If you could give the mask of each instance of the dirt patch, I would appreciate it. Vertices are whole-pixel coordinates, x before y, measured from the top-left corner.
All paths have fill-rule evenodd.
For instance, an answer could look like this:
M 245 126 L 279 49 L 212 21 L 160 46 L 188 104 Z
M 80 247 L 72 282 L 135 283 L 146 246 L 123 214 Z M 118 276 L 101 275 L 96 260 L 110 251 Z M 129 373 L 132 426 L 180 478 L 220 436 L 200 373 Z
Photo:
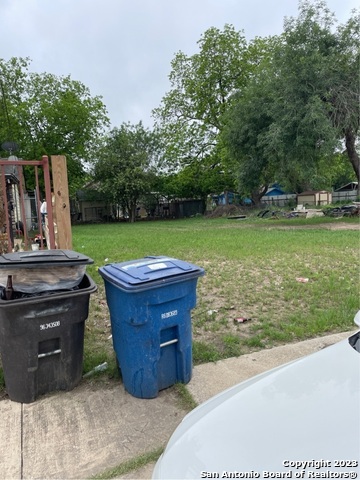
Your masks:
M 230 217 L 240 215 L 248 215 L 249 213 L 249 209 L 244 207 L 242 207 L 235 205 L 223 205 L 221 206 L 217 206 L 212 212 L 208 212 L 205 214 L 206 218 L 213 218 Z
M 289 225 L 276 225 L 277 230 L 278 229 L 319 229 L 334 230 L 332 231 L 343 230 L 360 230 L 360 223 L 355 223 L 339 222 L 337 223 L 325 223 L 310 225 L 292 225 L 290 222 Z
M 322 227 L 331 230 L 360 230 L 360 222 L 358 223 L 354 223 L 338 222 L 340 223 L 323 224 Z

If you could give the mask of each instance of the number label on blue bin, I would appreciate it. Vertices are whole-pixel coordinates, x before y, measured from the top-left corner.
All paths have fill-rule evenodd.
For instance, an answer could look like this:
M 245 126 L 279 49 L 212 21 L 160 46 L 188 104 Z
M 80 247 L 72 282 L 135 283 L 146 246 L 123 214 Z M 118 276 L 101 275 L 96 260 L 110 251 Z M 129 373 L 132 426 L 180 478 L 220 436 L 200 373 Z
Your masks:
M 171 310 L 173 311 L 166 312 L 161 314 L 161 319 L 164 319 L 169 318 L 175 316 L 179 315 L 178 314 L 178 310 Z

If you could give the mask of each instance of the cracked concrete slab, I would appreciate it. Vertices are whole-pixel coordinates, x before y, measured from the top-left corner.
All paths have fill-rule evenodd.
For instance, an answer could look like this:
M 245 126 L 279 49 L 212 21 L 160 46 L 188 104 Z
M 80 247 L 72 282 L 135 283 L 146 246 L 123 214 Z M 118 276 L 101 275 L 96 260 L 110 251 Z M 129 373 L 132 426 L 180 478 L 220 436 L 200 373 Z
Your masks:
M 169 390 L 160 393 L 158 397 L 150 400 L 138 399 L 126 393 L 121 384 L 105 388 L 90 388 L 86 383 L 70 392 L 57 392 L 38 399 L 35 403 L 21 405 L 7 400 L 0 402 L 1 417 L 6 423 L 7 440 L 2 438 L 2 455 L 0 461 L 1 478 L 48 479 L 83 479 L 99 473 L 165 444 L 171 434 L 184 416 L 185 412 L 177 406 L 178 401 L 175 394 Z M 23 427 L 21 442 L 21 415 Z M 17 426 L 17 437 L 14 430 L 13 425 Z
M 70 392 L 54 392 L 38 398 L 33 404 L 20 404 L 6 399 L 0 400 L 0 423 L 1 427 L 0 444 L 0 478 L 12 480 L 23 479 L 87 479 L 139 456 L 164 446 L 186 413 L 179 405 L 177 396 L 172 388 L 160 391 L 158 397 L 150 400 L 136 398 L 127 393 L 121 383 L 109 384 L 98 382 L 84 382 Z M 187 386 L 196 401 L 201 403 L 223 390 L 257 374 L 314 352 L 348 337 L 352 332 L 347 332 L 282 346 L 239 357 L 197 366 L 193 370 L 193 378 Z M 140 469 L 117 478 L 121 479 L 150 479 L 154 464 L 150 463 Z
M 22 430 L 22 404 L 4 400 L 0 402 L 0 426 L 1 430 L 0 441 L 0 478 L 5 479 L 22 479 Z

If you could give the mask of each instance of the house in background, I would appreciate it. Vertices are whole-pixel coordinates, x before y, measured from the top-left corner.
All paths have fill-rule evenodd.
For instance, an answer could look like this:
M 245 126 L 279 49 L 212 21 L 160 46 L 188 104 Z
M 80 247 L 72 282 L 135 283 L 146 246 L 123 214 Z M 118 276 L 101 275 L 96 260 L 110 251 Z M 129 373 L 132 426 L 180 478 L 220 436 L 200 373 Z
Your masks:
M 91 183 L 82 190 L 77 191 L 76 197 L 76 201 L 72 201 L 72 222 L 105 222 L 126 220 L 126 215 L 123 211 L 120 205 L 107 203 L 104 199 L 104 195 L 97 189 L 97 184 Z M 204 202 L 199 199 L 168 199 L 161 195 L 151 194 L 155 199 L 150 209 L 148 202 L 137 204 L 136 217 L 140 219 L 181 218 L 188 217 L 204 213 Z
M 97 191 L 95 184 L 89 184 L 82 190 L 76 191 L 76 201 L 72 203 L 71 214 L 73 221 L 88 222 L 100 222 L 107 221 L 112 215 L 112 210 L 111 205 L 104 201 L 102 193 Z
M 280 185 L 276 184 L 274 184 L 270 186 L 264 196 L 267 197 L 272 196 L 276 196 L 285 195 L 285 192 Z
M 261 203 L 270 206 L 275 205 L 281 207 L 286 206 L 292 201 L 296 202 L 296 194 L 286 193 L 280 185 L 275 183 L 270 186 L 265 194 L 261 199 Z
M 201 215 L 204 214 L 204 202 L 199 199 L 174 199 L 170 204 L 170 215 L 173 218 L 181 218 L 192 217 L 199 214 Z
M 241 198 L 239 194 L 231 191 L 225 191 L 220 194 L 214 194 L 208 195 L 207 204 L 207 209 L 211 210 L 217 206 L 220 206 L 236 204 L 240 204 Z
M 334 203 L 335 202 L 347 201 L 349 202 L 356 201 L 356 200 L 359 196 L 358 184 L 359 183 L 354 181 L 342 186 L 335 190 L 334 191 L 332 195 Z
M 225 191 L 220 194 L 208 194 L 206 202 L 206 211 L 210 212 L 214 210 L 217 206 L 236 205 L 240 205 L 242 200 L 240 194 L 230 191 Z
M 208 195 L 206 210 L 211 211 L 218 206 L 229 205 L 233 205 L 252 206 L 254 203 L 250 197 L 242 197 L 239 193 L 229 192 L 224 192 L 218 195 Z M 261 199 L 261 203 L 268 206 L 287 206 L 291 201 L 296 202 L 296 194 L 286 193 L 280 185 L 274 182 L 268 189 L 265 195 Z

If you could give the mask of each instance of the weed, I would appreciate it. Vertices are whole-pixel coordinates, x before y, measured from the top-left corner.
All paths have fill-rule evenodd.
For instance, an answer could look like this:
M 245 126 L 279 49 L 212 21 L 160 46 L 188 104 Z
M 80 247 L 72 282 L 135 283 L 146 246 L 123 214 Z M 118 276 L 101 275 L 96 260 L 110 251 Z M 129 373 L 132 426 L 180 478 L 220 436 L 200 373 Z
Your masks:
M 174 385 L 174 389 L 177 394 L 179 398 L 180 407 L 189 412 L 190 411 L 197 407 L 198 405 L 185 385 L 181 383 L 177 383 Z
M 219 351 L 214 345 L 205 343 L 204 342 L 194 341 L 193 344 L 193 361 L 195 365 L 198 364 L 217 361 L 221 359 L 222 357 Z
M 241 344 L 240 339 L 238 336 L 230 335 L 225 335 L 222 340 L 223 340 L 224 346 L 224 354 L 222 354 L 226 357 L 235 357 L 241 355 L 240 342 Z
M 248 346 L 249 347 L 257 349 L 261 348 L 261 349 L 265 347 L 262 336 L 260 335 L 256 335 L 252 337 L 244 340 L 244 344 Z
M 164 448 L 160 448 L 153 451 L 145 453 L 135 458 L 123 463 L 116 467 L 111 469 L 107 470 L 101 474 L 91 477 L 91 478 L 95 480 L 99 480 L 112 479 L 128 473 L 141 468 L 148 464 L 148 463 L 157 461 L 157 460 L 163 452 Z

